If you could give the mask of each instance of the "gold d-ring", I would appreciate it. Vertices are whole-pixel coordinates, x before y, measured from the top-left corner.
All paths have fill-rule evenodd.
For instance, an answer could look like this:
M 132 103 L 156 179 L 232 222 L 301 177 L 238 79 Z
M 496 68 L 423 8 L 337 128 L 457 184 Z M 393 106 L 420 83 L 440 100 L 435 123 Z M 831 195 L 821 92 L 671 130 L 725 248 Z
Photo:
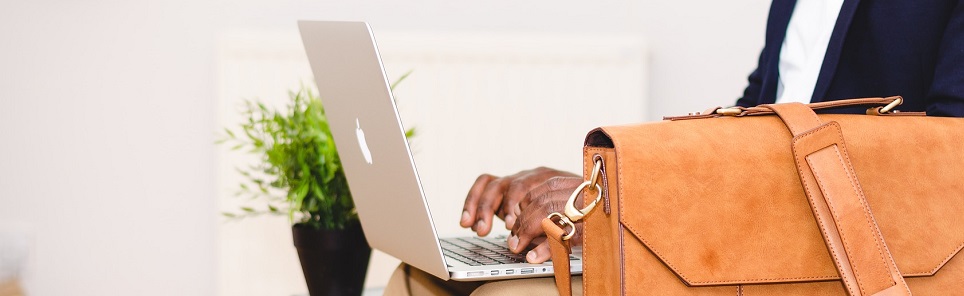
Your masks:
M 568 227 L 567 233 L 561 237 L 563 241 L 568 240 L 574 236 L 576 230 L 575 229 L 573 222 L 568 219 L 568 218 L 561 214 L 556 212 L 551 214 L 546 217 L 555 223 L 563 227 Z

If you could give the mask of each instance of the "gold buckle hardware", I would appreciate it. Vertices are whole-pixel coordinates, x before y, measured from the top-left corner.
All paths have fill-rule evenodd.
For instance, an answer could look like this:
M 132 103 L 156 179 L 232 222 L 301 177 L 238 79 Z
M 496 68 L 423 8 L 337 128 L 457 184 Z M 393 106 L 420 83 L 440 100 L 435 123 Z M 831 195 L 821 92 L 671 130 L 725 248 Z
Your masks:
M 879 113 L 885 113 L 890 112 L 894 108 L 897 106 L 902 104 L 902 97 L 897 97 L 894 101 L 883 107 L 879 110 Z
M 600 184 L 593 184 L 597 193 L 597 197 L 591 203 L 581 210 L 576 209 L 574 203 L 580 192 L 582 192 L 585 188 L 591 184 L 590 181 L 585 181 L 576 188 L 570 197 L 565 207 L 565 215 L 573 222 L 581 220 L 584 216 L 592 211 L 601 199 L 602 191 Z
M 547 218 L 553 221 L 557 224 L 564 227 L 569 227 L 567 234 L 563 236 L 562 240 L 569 240 L 575 233 L 574 223 L 582 219 L 591 212 L 592 212 L 602 198 L 602 188 L 597 182 L 602 169 L 602 159 L 596 159 L 590 179 L 580 184 L 573 192 L 568 199 L 564 210 L 564 214 L 558 213 L 551 213 Z M 596 189 L 596 198 L 584 208 L 580 210 L 575 207 L 575 201 L 580 193 L 588 188 Z
M 893 101 L 884 106 L 880 107 L 872 107 L 867 109 L 866 114 L 869 115 L 881 115 L 886 114 L 890 112 L 895 113 L 900 111 L 894 110 L 895 107 L 902 104 L 902 97 L 898 97 Z
M 595 160 L 590 180 L 584 182 L 575 189 L 568 200 L 565 207 L 565 214 L 572 222 L 576 222 L 582 219 L 586 215 L 591 212 L 602 198 L 602 187 L 597 183 L 599 175 L 602 169 L 602 158 Z M 586 189 L 587 186 L 593 186 L 597 194 L 596 198 L 582 210 L 578 210 L 575 206 L 575 201 L 579 194 L 581 192 Z
M 568 227 L 568 230 L 566 234 L 562 236 L 562 240 L 565 241 L 570 239 L 574 236 L 575 232 L 575 228 L 573 222 L 563 215 L 559 213 L 551 213 L 547 218 L 560 226 L 564 227 Z
M 727 116 L 737 116 L 743 113 L 745 111 L 738 107 L 729 107 L 727 108 L 720 108 L 715 111 L 715 113 L 720 115 Z

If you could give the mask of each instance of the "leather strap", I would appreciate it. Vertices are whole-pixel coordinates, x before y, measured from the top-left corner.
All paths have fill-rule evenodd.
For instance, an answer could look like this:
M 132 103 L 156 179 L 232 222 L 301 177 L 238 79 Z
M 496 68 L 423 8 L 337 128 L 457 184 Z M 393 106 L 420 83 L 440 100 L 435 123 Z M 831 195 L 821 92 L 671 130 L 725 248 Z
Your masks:
M 835 122 L 823 123 L 812 109 L 800 103 L 789 103 L 760 106 L 774 111 L 785 123 L 793 135 L 792 148 L 796 165 L 812 210 L 846 289 L 851 296 L 912 295 L 898 269 L 879 229 L 852 167 L 840 126 Z
M 725 109 L 731 109 L 738 110 L 739 114 L 723 115 L 716 112 L 723 107 L 717 107 L 709 109 L 703 112 L 680 116 L 666 116 L 662 119 L 671 121 L 712 118 L 727 116 L 737 116 L 735 117 L 762 115 L 770 115 L 775 113 L 764 105 L 753 107 L 731 107 Z M 871 98 L 862 98 L 841 100 L 813 103 L 806 105 L 813 110 L 822 110 L 842 107 L 865 106 L 863 105 L 876 106 L 880 106 L 892 103 L 896 100 L 902 100 L 901 96 L 891 96 L 893 97 Z M 880 113 L 881 107 L 868 108 L 868 113 L 877 116 L 926 116 L 926 112 L 900 112 L 896 110 L 890 112 Z
M 562 239 L 566 231 L 550 219 L 547 218 L 542 220 L 542 227 L 547 236 L 550 243 L 551 256 L 553 267 L 556 285 L 561 296 L 572 296 L 571 285 L 571 276 L 569 256 L 571 252 L 569 241 Z

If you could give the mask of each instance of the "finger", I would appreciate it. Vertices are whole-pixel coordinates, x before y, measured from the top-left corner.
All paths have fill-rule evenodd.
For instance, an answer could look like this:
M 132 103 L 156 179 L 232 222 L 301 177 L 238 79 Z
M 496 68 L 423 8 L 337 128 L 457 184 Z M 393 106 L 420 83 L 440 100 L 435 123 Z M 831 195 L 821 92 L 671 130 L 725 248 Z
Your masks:
M 578 187 L 578 186 L 585 181 L 580 177 L 564 177 L 559 176 L 550 178 L 545 182 L 550 190 L 569 190 L 571 191 Z
M 533 245 L 537 245 L 543 241 L 548 237 L 541 233 L 537 236 L 529 239 L 523 242 L 518 235 L 512 235 L 508 237 L 507 241 L 507 245 L 509 249 L 515 253 L 520 253 L 531 248 Z
M 540 243 L 534 248 L 527 253 L 526 258 L 529 263 L 536 264 L 543 263 L 551 258 L 551 252 L 548 240 L 545 240 Z
M 501 204 L 506 187 L 504 179 L 500 178 L 490 182 L 486 187 L 478 201 L 478 205 L 476 209 L 475 218 L 477 222 L 474 226 L 473 230 L 480 236 L 486 236 L 491 230 L 492 221 L 496 208 Z
M 558 190 L 561 188 L 566 188 L 570 184 L 575 183 L 575 185 L 569 187 L 576 188 L 581 181 L 581 177 L 575 177 L 570 173 L 558 171 L 546 168 L 539 168 L 534 172 L 535 176 L 528 179 L 535 182 L 528 184 L 528 189 L 524 198 L 520 200 L 521 208 L 525 209 L 532 197 L 537 197 L 543 195 L 548 192 L 554 190 Z
M 516 220 L 516 216 L 513 214 L 506 214 L 504 220 L 505 222 L 505 226 L 506 230 L 510 230 L 514 227 Z
M 543 181 L 531 178 L 531 174 L 527 174 L 527 175 L 514 179 L 507 187 L 499 213 L 501 217 L 505 220 L 507 229 L 511 229 L 511 225 L 513 225 L 517 217 L 513 214 L 512 209 L 518 206 L 519 202 L 524 198 L 531 188 L 536 186 Z
M 508 246 L 513 253 L 521 253 L 529 246 L 531 242 L 544 234 L 540 226 L 543 215 L 534 213 L 534 211 L 529 211 L 522 214 L 513 229 Z
M 516 205 L 522 198 L 524 198 L 529 189 L 527 178 L 523 177 L 521 178 L 517 178 L 512 180 L 507 187 L 505 194 L 505 199 L 500 210 L 500 212 L 507 215 L 510 209 Z
M 515 205 L 510 208 L 508 215 L 507 213 L 504 219 L 505 221 L 505 226 L 507 230 L 512 230 L 515 226 L 517 219 L 521 212 L 521 210 L 518 203 L 515 204 Z
M 569 188 L 549 191 L 541 195 L 528 197 L 529 203 L 527 208 L 523 208 L 517 220 L 512 232 L 513 236 L 517 236 L 518 246 L 509 249 L 516 253 L 522 252 L 529 243 L 534 239 L 544 236 L 541 226 L 541 221 L 550 213 L 563 211 L 562 210 L 568 195 L 571 193 Z
M 502 202 L 502 206 L 496 214 L 501 218 L 506 221 L 506 228 L 511 229 L 519 217 L 513 212 L 520 202 L 524 201 L 529 192 L 535 188 L 543 184 L 548 180 L 557 177 L 579 178 L 571 173 L 556 170 L 544 167 L 540 167 L 535 169 L 524 171 L 504 178 L 511 181 L 508 186 Z
M 525 196 L 518 204 L 521 210 L 524 212 L 535 199 L 545 195 L 550 191 L 550 189 L 547 183 L 543 183 L 536 186 L 527 192 Z
M 460 224 L 463 228 L 472 227 L 474 226 L 478 201 L 481 197 L 483 191 L 490 182 L 497 178 L 488 174 L 483 174 L 478 177 L 467 195 L 463 208 L 463 212 L 461 217 Z
M 549 194 L 556 196 L 559 198 L 565 198 L 561 201 L 567 201 L 570 196 L 574 193 L 574 190 L 584 182 L 581 177 L 552 177 L 544 183 Z M 577 195 L 574 205 L 583 205 L 583 193 L 581 190 Z

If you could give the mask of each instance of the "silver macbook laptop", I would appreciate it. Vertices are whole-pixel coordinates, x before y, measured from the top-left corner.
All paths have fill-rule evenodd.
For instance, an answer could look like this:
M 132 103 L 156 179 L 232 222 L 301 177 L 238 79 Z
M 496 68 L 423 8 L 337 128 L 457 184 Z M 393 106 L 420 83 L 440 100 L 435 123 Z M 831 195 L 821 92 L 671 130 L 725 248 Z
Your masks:
M 528 264 L 522 255 L 512 254 L 505 246 L 505 237 L 467 237 L 439 239 L 404 132 L 370 27 L 363 22 L 298 21 L 301 35 L 340 156 L 367 240 L 371 246 L 439 278 L 466 281 L 529 277 L 552 276 L 552 263 Z M 571 273 L 581 273 L 581 249 L 576 248 L 572 258 Z

